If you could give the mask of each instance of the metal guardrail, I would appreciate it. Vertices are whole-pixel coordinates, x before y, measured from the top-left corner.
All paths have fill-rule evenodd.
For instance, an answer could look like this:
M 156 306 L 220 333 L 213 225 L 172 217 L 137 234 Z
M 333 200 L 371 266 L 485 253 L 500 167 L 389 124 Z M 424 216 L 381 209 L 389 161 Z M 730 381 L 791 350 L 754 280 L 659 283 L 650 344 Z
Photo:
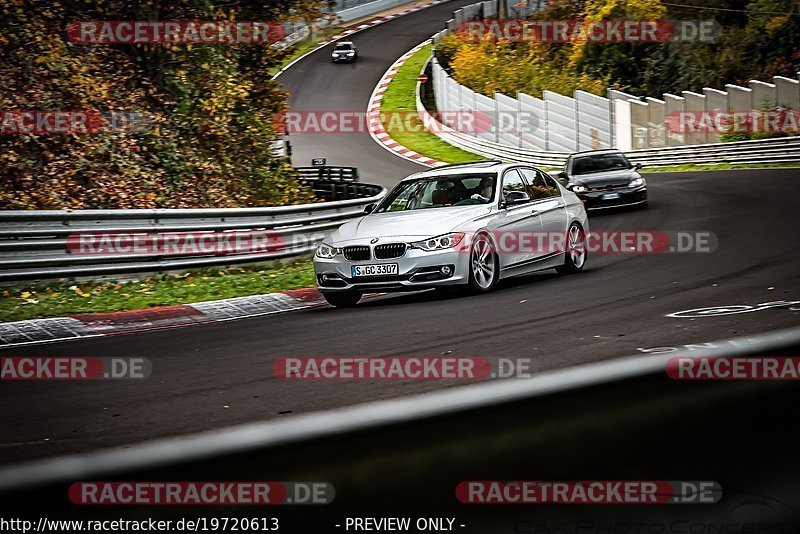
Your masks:
M 324 198 L 336 198 L 336 201 L 290 206 L 257 208 L 204 209 L 61 210 L 35 211 L 0 211 L 0 281 L 35 280 L 89 276 L 100 277 L 133 273 L 166 271 L 268 261 L 311 253 L 322 238 L 348 220 L 363 215 L 363 207 L 382 198 L 387 192 L 385 187 L 348 180 L 307 180 L 307 184 Z M 211 253 L 195 250 L 126 254 L 84 254 L 71 252 L 69 244 L 75 242 L 80 234 L 104 234 L 145 235 L 162 240 L 167 236 L 179 236 L 211 234 L 218 238 L 234 230 L 273 239 L 273 245 L 234 253 L 221 249 Z
M 800 163 L 800 136 L 721 143 L 715 143 L 631 150 L 626 153 L 632 161 L 651 166 L 659 166 L 696 163 Z

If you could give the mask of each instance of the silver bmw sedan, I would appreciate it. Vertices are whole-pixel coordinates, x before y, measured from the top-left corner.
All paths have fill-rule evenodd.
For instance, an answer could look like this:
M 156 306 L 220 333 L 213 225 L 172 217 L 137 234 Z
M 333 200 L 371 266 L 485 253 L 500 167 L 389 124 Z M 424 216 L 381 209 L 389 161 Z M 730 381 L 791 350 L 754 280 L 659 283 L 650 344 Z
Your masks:
M 585 237 L 589 229 L 586 211 L 580 199 L 544 172 L 532 166 L 487 161 L 439 167 L 404 178 L 379 204 L 367 206 L 365 216 L 345 223 L 320 243 L 314 256 L 314 266 L 319 290 L 330 304 L 339 307 L 355 306 L 365 292 L 410 291 L 435 287 L 471 289 L 476 292 L 489 292 L 501 279 L 551 268 L 565 274 L 583 270 L 587 257 Z

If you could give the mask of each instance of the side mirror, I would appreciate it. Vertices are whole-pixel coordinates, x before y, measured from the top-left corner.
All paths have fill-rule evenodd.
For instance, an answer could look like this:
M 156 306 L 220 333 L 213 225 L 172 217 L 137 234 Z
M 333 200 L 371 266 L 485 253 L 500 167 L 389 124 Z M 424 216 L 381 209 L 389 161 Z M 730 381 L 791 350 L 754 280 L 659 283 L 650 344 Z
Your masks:
M 634 167 L 634 169 L 638 170 L 643 168 L 643 165 L 640 163 L 635 163 L 633 167 Z
M 509 207 L 515 205 L 527 202 L 531 199 L 526 192 L 520 191 L 511 191 L 505 195 L 505 202 L 504 200 L 505 207 Z
M 560 171 L 557 175 L 557 180 L 562 183 L 567 183 L 568 179 L 567 175 L 565 171 Z
M 373 212 L 376 209 L 377 205 L 378 204 L 372 203 L 367 205 L 364 208 L 364 212 L 365 214 L 369 214 Z

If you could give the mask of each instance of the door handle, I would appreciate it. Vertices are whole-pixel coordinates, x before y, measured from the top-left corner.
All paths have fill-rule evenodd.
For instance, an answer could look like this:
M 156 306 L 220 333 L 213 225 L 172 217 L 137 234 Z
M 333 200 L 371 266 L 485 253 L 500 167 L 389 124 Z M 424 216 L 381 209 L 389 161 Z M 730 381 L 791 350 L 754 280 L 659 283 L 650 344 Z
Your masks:
M 541 214 L 541 211 L 535 209 L 531 212 L 531 216 L 537 216 Z

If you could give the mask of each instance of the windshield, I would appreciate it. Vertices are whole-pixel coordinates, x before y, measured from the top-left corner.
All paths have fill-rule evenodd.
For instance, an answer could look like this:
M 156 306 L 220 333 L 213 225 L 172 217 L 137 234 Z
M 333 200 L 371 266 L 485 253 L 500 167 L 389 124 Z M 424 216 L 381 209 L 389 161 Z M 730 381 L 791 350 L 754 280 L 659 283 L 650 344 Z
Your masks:
M 433 176 L 410 181 L 401 182 L 380 204 L 376 212 L 403 211 L 438 207 L 476 205 L 489 203 L 494 197 L 496 174 L 469 174 L 464 175 Z
M 632 167 L 630 163 L 623 154 L 619 153 L 607 154 L 587 156 L 576 158 L 573 163 L 572 171 L 572 175 L 580 175 L 620 169 L 629 169 Z
M 353 45 L 348 43 L 341 43 L 336 45 L 335 50 L 336 51 L 349 51 L 353 49 Z

